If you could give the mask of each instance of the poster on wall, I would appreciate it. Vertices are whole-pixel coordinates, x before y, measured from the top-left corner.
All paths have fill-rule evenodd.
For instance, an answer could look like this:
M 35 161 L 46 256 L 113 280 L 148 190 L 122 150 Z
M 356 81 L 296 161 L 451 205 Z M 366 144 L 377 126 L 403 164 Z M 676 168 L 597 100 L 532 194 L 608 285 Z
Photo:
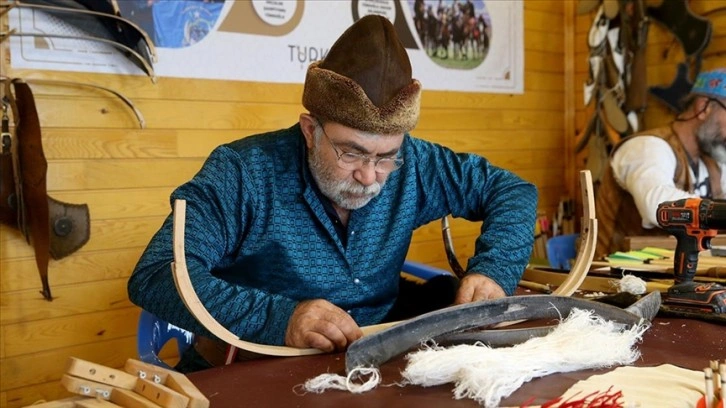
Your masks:
M 324 58 L 336 38 L 357 19 L 369 14 L 383 15 L 393 23 L 402 42 L 410 55 L 414 76 L 422 82 L 424 89 L 474 92 L 523 93 L 523 6 L 521 0 L 254 0 L 125 0 L 117 2 L 121 16 L 132 21 L 146 32 L 153 42 L 158 58 L 152 65 L 155 76 L 288 83 L 303 83 L 309 63 Z M 40 9 L 16 7 L 10 12 L 9 23 L 14 33 L 10 40 L 11 62 L 13 68 L 145 75 L 144 71 L 120 50 L 107 42 L 90 40 L 88 29 L 59 14 L 48 13 Z

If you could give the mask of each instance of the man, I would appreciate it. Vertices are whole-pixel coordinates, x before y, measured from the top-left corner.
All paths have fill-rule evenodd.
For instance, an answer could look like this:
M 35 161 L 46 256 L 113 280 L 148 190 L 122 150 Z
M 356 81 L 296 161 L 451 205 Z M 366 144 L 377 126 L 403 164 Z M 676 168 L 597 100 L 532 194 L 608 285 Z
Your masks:
M 724 171 L 726 163 L 726 69 L 718 69 L 699 74 L 685 104 L 685 110 L 668 126 L 640 133 L 626 138 L 614 148 L 611 154 L 611 164 L 598 191 L 596 206 L 599 232 L 596 256 L 603 256 L 625 249 L 624 240 L 626 236 L 666 234 L 657 227 L 656 208 L 661 202 L 693 197 L 723 198 L 726 190 L 726 175 Z
M 173 192 L 171 199 L 187 199 L 186 256 L 189 272 L 199 297 L 216 320 L 244 340 L 266 344 L 316 348 L 326 351 L 341 350 L 363 335 L 359 327 L 390 320 L 398 294 L 400 272 L 414 229 L 449 214 L 483 222 L 481 237 L 477 239 L 475 256 L 470 259 L 467 275 L 447 304 L 497 298 L 512 294 L 531 255 L 537 196 L 534 186 L 472 154 L 456 154 L 444 147 L 408 136 L 418 121 L 421 86 L 412 76 L 409 59 L 390 22 L 381 16 L 366 16 L 349 28 L 334 44 L 324 60 L 309 65 L 303 93 L 303 105 L 308 109 L 291 128 L 245 138 L 217 148 L 194 178 Z M 197 333 L 207 333 L 186 310 L 177 293 L 169 270 L 172 259 L 172 219 L 168 218 L 147 247 L 128 283 L 130 300 L 163 319 Z

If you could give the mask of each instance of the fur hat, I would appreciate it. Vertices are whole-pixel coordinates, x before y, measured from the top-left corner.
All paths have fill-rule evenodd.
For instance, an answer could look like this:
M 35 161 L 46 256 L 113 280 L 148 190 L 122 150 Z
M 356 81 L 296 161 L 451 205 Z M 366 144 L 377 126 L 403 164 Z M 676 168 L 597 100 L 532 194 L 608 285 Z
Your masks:
M 726 69 L 717 69 L 699 73 L 691 90 L 691 94 L 701 95 L 703 96 L 715 98 L 726 99 Z
M 413 129 L 418 121 L 420 105 L 421 84 L 413 78 L 408 54 L 398 38 L 394 27 L 385 17 L 370 15 L 360 19 L 345 31 L 335 43 L 323 60 L 314 62 L 308 67 L 303 94 L 303 105 L 313 115 L 324 121 L 332 121 L 362 131 L 383 134 L 404 133 Z

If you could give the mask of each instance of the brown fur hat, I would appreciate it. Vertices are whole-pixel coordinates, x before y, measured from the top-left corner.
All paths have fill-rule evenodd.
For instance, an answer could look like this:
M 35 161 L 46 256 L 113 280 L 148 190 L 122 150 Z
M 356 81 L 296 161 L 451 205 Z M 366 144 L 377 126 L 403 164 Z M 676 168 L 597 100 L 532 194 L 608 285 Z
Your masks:
M 362 131 L 381 134 L 405 133 L 413 129 L 418 121 L 420 105 L 421 84 L 413 78 L 408 54 L 398 38 L 394 27 L 385 17 L 370 15 L 360 19 L 345 31 L 335 43 L 323 60 L 312 63 L 308 68 L 303 93 L 303 105 L 314 116 L 324 121 L 332 121 Z

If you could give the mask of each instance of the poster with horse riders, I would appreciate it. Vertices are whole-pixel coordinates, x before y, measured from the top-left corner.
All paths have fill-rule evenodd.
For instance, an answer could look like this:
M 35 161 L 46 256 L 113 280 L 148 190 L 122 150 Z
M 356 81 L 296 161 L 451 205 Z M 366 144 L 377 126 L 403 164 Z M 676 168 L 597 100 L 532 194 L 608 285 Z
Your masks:
M 473 92 L 523 93 L 523 6 L 521 0 L 308 0 L 125 0 L 112 2 L 115 21 L 129 21 L 148 35 L 154 56 L 147 61 L 131 61 L 129 54 L 143 60 L 144 52 L 134 53 L 131 46 L 118 45 L 115 38 L 101 39 L 93 22 L 50 11 L 47 7 L 14 7 L 10 13 L 9 24 L 12 31 L 10 47 L 12 67 L 18 68 L 142 75 L 153 69 L 154 76 L 287 83 L 303 83 L 308 64 L 324 57 L 334 41 L 351 23 L 368 14 L 383 14 L 393 23 L 411 59 L 414 76 L 421 81 L 425 89 Z M 87 7 L 90 2 L 78 0 L 79 8 Z

